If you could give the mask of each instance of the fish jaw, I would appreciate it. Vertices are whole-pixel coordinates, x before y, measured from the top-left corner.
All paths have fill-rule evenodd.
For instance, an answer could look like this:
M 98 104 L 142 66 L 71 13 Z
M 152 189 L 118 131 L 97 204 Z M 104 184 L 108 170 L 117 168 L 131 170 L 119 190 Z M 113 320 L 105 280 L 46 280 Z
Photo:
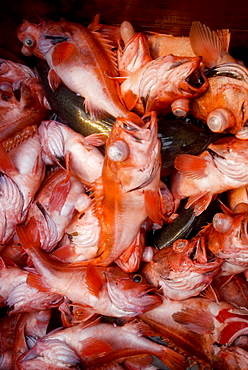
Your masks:
M 182 98 L 192 98 L 206 91 L 208 87 L 208 79 L 199 67 L 201 59 L 200 57 L 190 58 L 177 57 L 169 54 L 168 56 L 162 57 L 145 65 L 143 73 L 140 75 L 139 88 L 139 98 L 142 98 L 145 102 L 145 111 L 148 112 L 155 110 L 159 113 L 170 112 L 172 103 L 176 100 Z
M 151 285 L 150 287 L 146 284 L 141 284 L 140 289 L 135 291 L 135 295 L 130 291 L 126 291 L 118 287 L 108 283 L 107 286 L 108 294 L 112 303 L 116 308 L 118 312 L 117 316 L 124 316 L 133 317 L 150 310 L 160 304 L 161 304 L 162 300 L 158 295 L 152 294 L 155 290 Z M 122 285 L 124 289 L 124 284 L 122 284 Z

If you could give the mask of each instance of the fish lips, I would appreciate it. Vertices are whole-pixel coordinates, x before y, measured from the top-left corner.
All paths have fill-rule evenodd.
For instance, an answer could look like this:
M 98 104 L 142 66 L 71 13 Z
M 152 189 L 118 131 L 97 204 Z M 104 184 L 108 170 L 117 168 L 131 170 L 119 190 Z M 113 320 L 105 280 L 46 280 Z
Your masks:
M 190 93 L 194 96 L 199 94 L 205 92 L 209 86 L 209 84 L 208 79 L 203 71 L 200 66 L 201 60 L 202 62 L 202 57 L 197 57 L 183 63 L 185 68 L 186 68 L 185 73 L 185 78 L 179 84 L 180 89 L 181 89 L 186 92 Z M 179 65 L 178 68 L 180 67 Z

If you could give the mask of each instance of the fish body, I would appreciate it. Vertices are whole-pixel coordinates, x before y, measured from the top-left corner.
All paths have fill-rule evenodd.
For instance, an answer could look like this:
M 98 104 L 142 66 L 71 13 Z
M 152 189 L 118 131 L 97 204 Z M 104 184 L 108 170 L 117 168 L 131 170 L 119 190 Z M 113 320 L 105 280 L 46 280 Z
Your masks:
M 102 176 L 95 182 L 94 189 L 94 193 L 96 216 L 98 217 L 100 226 L 100 236 L 98 252 L 99 257 L 96 258 L 93 263 L 106 266 L 121 256 L 129 247 L 131 251 L 139 237 L 140 229 L 144 222 L 148 217 L 159 224 L 163 223 L 162 202 L 162 198 L 160 192 L 160 168 L 161 164 L 160 151 L 160 142 L 157 135 L 157 124 L 156 115 L 152 114 L 142 128 L 123 118 L 117 119 L 114 125 L 110 136 L 106 144 L 106 155 L 104 161 L 102 172 Z
M 183 198 L 189 197 L 186 207 L 192 206 L 196 215 L 201 214 L 208 206 L 215 195 L 247 184 L 248 179 L 247 172 L 247 141 L 238 139 L 234 137 L 224 137 L 210 144 L 207 149 L 198 156 L 183 154 L 176 157 L 174 165 L 178 171 L 172 180 L 171 187 L 171 191 L 175 199 L 179 200 Z
M 3 306 L 8 306 L 11 314 L 15 314 L 25 312 L 37 311 L 58 306 L 59 302 L 60 302 L 62 297 L 57 294 L 48 294 L 40 291 L 35 288 L 28 285 L 27 280 L 28 272 L 17 267 L 13 266 L 6 266 L 1 258 L 1 262 L 0 279 L 1 285 L 0 294 L 1 298 L 0 305 Z
M 66 171 L 60 168 L 58 168 L 51 172 L 49 176 L 47 176 L 29 209 L 25 222 L 29 222 L 30 218 L 35 218 L 39 231 L 41 248 L 49 252 L 51 252 L 64 235 L 66 227 L 67 227 L 77 211 L 77 207 L 83 208 L 84 198 L 89 198 L 85 194 L 85 186 L 81 181 L 71 176 L 68 177 Z M 87 199 L 86 200 L 86 204 L 88 204 Z
M 0 140 L 3 141 L 13 136 L 20 131 L 25 128 L 32 125 L 37 124 L 45 117 L 48 111 L 43 104 L 44 94 L 40 83 L 38 77 L 34 71 L 27 66 L 4 59 L 0 59 L 0 90 L 1 94 L 0 103 L 0 116 L 1 120 L 0 129 Z
M 118 82 L 113 78 L 117 76 L 114 58 L 109 42 L 99 34 L 79 24 L 64 20 L 59 22 L 44 22 L 38 26 L 39 37 L 38 42 L 39 53 L 41 53 L 49 65 L 51 69 L 49 73 L 49 81 L 52 88 L 55 89 L 61 81 L 71 90 L 79 94 L 85 98 L 84 104 L 87 112 L 89 112 L 93 119 L 110 115 L 114 117 L 123 116 L 133 120 L 141 125 L 142 121 L 138 116 L 128 110 L 122 102 L 118 93 Z M 95 100 L 96 95 L 98 97 L 97 104 Z
M 86 267 L 73 267 L 73 265 L 61 263 L 55 259 L 49 258 L 37 245 L 39 244 L 37 232 L 33 221 L 27 227 L 19 227 L 17 231 L 19 239 L 32 261 L 39 275 L 31 273 L 28 279 L 28 283 L 43 291 L 55 293 L 65 296 L 75 304 L 79 304 L 89 317 L 95 313 L 111 316 L 134 316 L 155 306 L 161 302 L 161 299 L 153 293 L 155 289 L 139 278 L 139 283 L 135 282 L 132 275 L 124 273 L 117 267 L 93 267 L 91 264 Z
M 231 305 L 225 302 L 217 302 L 204 298 L 199 297 L 195 298 L 194 297 L 181 301 L 173 301 L 165 298 L 163 303 L 154 309 L 140 316 L 140 318 L 157 331 L 165 338 L 170 341 L 171 345 L 178 350 L 183 352 L 187 358 L 195 360 L 199 365 L 210 369 L 213 368 L 220 370 L 224 368 L 228 368 L 225 362 L 224 351 L 231 353 L 226 363 L 232 362 L 232 370 L 239 368 L 240 356 L 236 357 L 235 352 L 243 351 L 237 347 L 233 348 L 234 340 L 247 331 L 247 316 L 245 310 L 238 310 Z M 247 362 L 247 356 L 246 354 L 243 361 Z
M 204 92 L 208 87 L 208 81 L 203 72 L 199 68 L 202 57 L 191 57 L 193 58 L 179 57 L 172 54 L 160 57 L 147 63 L 141 68 L 130 74 L 121 85 L 121 93 L 126 104 L 129 109 L 135 109 L 140 113 L 147 113 L 152 111 L 156 111 L 160 114 L 165 114 L 171 112 L 171 104 L 182 99 L 191 99 Z
M 31 365 L 30 369 L 34 369 L 34 365 L 43 357 L 44 366 L 49 366 L 50 359 L 49 352 L 56 348 L 61 349 L 62 357 L 56 359 L 58 364 L 62 365 L 63 361 L 69 367 L 69 365 L 76 365 L 74 361 L 80 359 L 81 364 L 88 369 L 96 369 L 103 365 L 123 359 L 127 359 L 131 356 L 141 354 L 152 354 L 158 356 L 171 369 L 183 369 L 183 364 L 184 356 L 168 348 L 153 342 L 144 336 L 151 331 L 148 325 L 137 322 L 132 322 L 128 323 L 123 326 L 114 326 L 108 323 L 100 323 L 96 322 L 85 326 L 79 325 L 52 333 L 37 341 L 36 345 L 29 351 L 24 354 L 19 360 L 20 369 L 24 369 L 25 363 Z
M 104 142 L 101 134 L 97 134 L 85 137 L 81 134 L 76 132 L 71 128 L 57 121 L 42 121 L 42 122 L 38 129 L 41 141 L 43 159 L 48 164 L 56 164 L 61 165 L 67 168 L 73 176 L 77 178 L 84 183 L 88 185 L 92 184 L 95 180 L 101 176 L 104 156 L 96 146 L 102 145 Z
M 84 99 L 66 87 L 65 85 L 61 84 L 53 91 L 50 86 L 47 75 L 48 75 L 49 67 L 47 63 L 41 59 L 37 59 L 35 66 L 38 71 L 45 97 L 51 109 L 58 117 L 57 121 L 63 122 L 76 131 L 85 136 L 97 133 L 107 134 L 108 137 L 115 119 L 110 117 L 94 120 L 91 118 L 89 113 L 86 113 L 84 103 Z
M 210 261 L 207 256 L 207 251 L 205 246 L 200 239 L 188 241 L 185 239 L 177 239 L 170 247 L 156 252 L 152 261 L 143 266 L 142 273 L 150 283 L 161 289 L 164 296 L 174 300 L 181 300 L 196 296 L 208 286 L 212 281 L 212 280 L 220 271 L 222 260 L 217 258 Z

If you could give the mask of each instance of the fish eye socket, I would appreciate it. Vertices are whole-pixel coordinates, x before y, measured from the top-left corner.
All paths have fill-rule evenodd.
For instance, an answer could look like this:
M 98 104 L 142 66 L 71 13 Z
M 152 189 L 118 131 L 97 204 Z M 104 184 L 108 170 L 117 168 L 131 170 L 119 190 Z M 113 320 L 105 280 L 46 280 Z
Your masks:
M 26 47 L 30 47 L 34 46 L 35 41 L 34 41 L 33 37 L 29 36 L 28 36 L 24 39 L 23 43 Z
M 107 154 L 110 160 L 114 161 L 115 162 L 122 162 L 126 159 L 127 159 L 129 152 L 129 148 L 127 144 L 123 141 L 121 140 L 117 140 L 117 141 L 110 145 L 107 150 Z
M 133 281 L 137 283 L 141 283 L 143 281 L 143 277 L 141 275 L 137 274 L 136 273 L 133 277 Z

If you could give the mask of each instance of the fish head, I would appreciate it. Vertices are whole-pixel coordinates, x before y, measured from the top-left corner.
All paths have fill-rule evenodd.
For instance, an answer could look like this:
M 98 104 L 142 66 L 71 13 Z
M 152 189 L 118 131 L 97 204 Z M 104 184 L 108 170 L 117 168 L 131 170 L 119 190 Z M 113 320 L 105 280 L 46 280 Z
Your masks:
M 191 113 L 198 119 L 206 122 L 211 130 L 217 132 L 229 131 L 234 134 L 245 128 L 247 138 L 248 106 L 248 96 L 247 92 L 248 88 L 248 69 L 245 67 L 237 63 L 225 63 L 206 71 L 209 83 L 209 87 L 205 94 L 198 97 L 192 102 Z
M 34 55 L 39 58 L 44 59 L 42 54 L 40 52 L 38 46 L 38 40 L 39 40 L 41 24 L 37 24 L 24 20 L 22 24 L 19 27 L 17 33 L 18 38 L 23 44 L 21 51 L 25 56 L 29 56 Z
M 13 83 L 7 80 L 0 80 L 0 107 L 1 113 L 0 136 L 0 140 L 5 140 L 24 128 L 36 124 L 43 119 L 48 112 L 43 103 L 44 99 L 44 94 L 40 83 L 37 77 L 31 77 L 21 80 L 17 80 Z
M 174 60 L 171 69 L 172 69 L 171 80 L 180 91 L 185 94 L 189 94 L 192 98 L 206 91 L 208 87 L 208 80 L 205 74 L 200 67 L 200 64 L 203 58 L 199 57 L 188 57 L 188 58 L 173 56 Z
M 217 256 L 223 258 L 227 258 L 236 257 L 238 265 L 238 257 L 241 258 L 243 257 L 245 263 L 245 256 L 247 255 L 248 235 L 248 212 L 243 213 L 238 213 L 231 216 L 220 213 L 215 214 L 213 218 L 211 229 L 210 228 L 209 244 L 208 248 Z
M 121 73 L 131 73 L 143 67 L 144 65 L 152 60 L 150 53 L 148 38 L 144 33 L 135 33 L 128 41 L 124 46 L 124 42 L 119 41 L 118 53 L 117 55 L 118 59 L 118 67 Z
M 113 268 L 109 267 L 105 270 L 105 274 L 107 283 L 107 289 L 109 297 L 116 311 L 119 316 L 126 316 L 133 317 L 137 315 L 145 312 L 157 306 L 162 303 L 162 298 L 157 294 L 155 287 L 147 283 L 143 276 L 139 274 L 130 274 L 125 272 L 118 268 Z
M 7 80 L 13 83 L 17 81 L 32 77 L 36 77 L 36 75 L 34 71 L 26 65 L 1 58 L 0 59 L 0 79 Z
M 106 159 L 103 167 L 103 173 L 106 167 L 107 168 L 117 175 L 125 192 L 143 188 L 153 180 L 160 172 L 161 165 L 160 142 L 158 135 L 158 131 L 156 113 L 154 111 L 144 119 L 144 125 L 141 127 L 122 117 L 117 118 L 114 124 L 109 138 L 106 143 Z

